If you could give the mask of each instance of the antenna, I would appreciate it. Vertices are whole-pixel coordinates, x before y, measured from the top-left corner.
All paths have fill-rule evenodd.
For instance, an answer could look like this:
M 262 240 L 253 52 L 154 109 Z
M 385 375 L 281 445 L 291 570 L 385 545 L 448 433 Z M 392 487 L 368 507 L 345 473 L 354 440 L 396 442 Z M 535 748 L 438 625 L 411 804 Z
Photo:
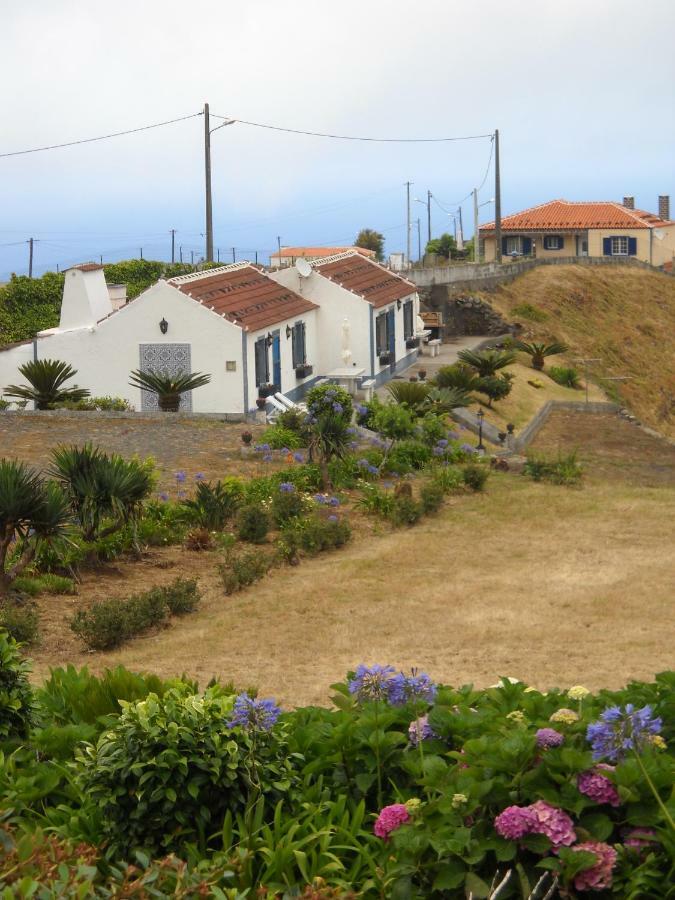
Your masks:
M 300 277 L 305 278 L 309 277 L 312 273 L 312 268 L 308 261 L 303 257 L 301 257 L 296 260 L 295 266 L 298 273 Z

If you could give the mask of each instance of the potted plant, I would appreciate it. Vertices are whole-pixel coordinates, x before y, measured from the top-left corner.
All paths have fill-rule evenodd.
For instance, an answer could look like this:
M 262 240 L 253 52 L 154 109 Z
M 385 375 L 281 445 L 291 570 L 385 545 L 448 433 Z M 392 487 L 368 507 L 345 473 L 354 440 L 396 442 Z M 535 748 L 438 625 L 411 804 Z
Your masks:
M 386 365 L 390 364 L 391 360 L 391 353 L 389 352 L 379 353 L 379 361 L 380 365 Z
M 211 379 L 211 375 L 198 373 L 189 374 L 180 372 L 175 375 L 166 375 L 149 371 L 136 370 L 131 373 L 129 385 L 149 391 L 157 395 L 159 410 L 167 412 L 177 412 L 180 405 L 181 395 L 186 392 L 208 384 Z
M 413 349 L 419 346 L 419 339 L 414 337 L 409 337 L 411 338 L 406 339 L 406 349 Z
M 419 380 L 424 381 L 425 381 L 427 375 L 427 371 L 423 368 L 418 370 L 418 374 Z
M 295 372 L 297 379 L 304 378 L 310 376 L 313 372 L 313 366 L 305 363 L 296 367 Z
M 275 386 L 270 383 L 266 383 L 259 386 L 258 391 L 259 398 L 265 398 L 274 394 L 275 392 Z
M 256 405 L 259 410 L 264 410 L 266 406 L 266 397 L 260 396 L 256 398 Z
M 247 446 L 251 445 L 253 434 L 248 430 L 244 430 L 241 435 L 241 439 L 244 445 Z

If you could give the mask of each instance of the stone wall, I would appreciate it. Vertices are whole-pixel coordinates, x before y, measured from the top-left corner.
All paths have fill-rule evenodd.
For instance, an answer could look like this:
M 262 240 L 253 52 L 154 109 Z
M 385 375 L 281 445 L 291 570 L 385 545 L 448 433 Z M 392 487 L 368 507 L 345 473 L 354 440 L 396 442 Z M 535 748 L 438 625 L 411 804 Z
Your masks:
M 513 332 L 513 327 L 496 312 L 490 304 L 479 298 L 464 292 L 455 295 L 447 285 L 438 285 L 429 289 L 419 291 L 422 309 L 442 312 L 444 325 L 443 336 L 474 335 L 502 335 Z

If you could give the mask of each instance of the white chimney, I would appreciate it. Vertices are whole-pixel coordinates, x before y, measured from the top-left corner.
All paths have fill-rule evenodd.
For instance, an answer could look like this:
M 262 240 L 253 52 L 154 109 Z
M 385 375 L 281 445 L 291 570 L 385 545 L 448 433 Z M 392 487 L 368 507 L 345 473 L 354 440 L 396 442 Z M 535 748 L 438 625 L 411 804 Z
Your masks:
M 94 263 L 86 263 L 72 268 L 66 271 L 59 327 L 62 331 L 95 325 L 112 312 L 113 308 L 105 280 L 103 267 Z

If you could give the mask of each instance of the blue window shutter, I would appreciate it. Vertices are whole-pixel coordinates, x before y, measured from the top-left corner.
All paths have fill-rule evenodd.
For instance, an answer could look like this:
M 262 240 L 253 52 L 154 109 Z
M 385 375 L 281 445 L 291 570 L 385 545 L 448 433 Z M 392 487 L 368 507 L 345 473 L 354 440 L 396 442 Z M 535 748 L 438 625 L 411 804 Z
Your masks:
M 506 254 L 507 252 L 507 239 L 506 237 L 502 237 L 502 254 Z
M 564 249 L 565 245 L 565 238 L 562 234 L 559 237 L 559 249 Z
M 637 239 L 634 237 L 628 237 L 628 252 L 630 256 L 635 256 L 637 253 Z
M 301 359 L 300 361 L 302 365 L 306 364 L 306 326 L 303 321 L 300 325 L 301 349 Z
M 612 256 L 612 251 L 611 238 L 607 237 L 603 239 L 603 256 Z
M 523 255 L 530 255 L 532 247 L 532 242 L 531 238 L 527 237 L 522 237 L 522 249 Z
M 292 343 L 292 364 L 294 368 L 298 366 L 297 340 L 296 339 L 296 325 L 292 329 L 291 337 Z
M 550 249 L 550 237 L 546 234 L 543 238 L 543 249 Z

